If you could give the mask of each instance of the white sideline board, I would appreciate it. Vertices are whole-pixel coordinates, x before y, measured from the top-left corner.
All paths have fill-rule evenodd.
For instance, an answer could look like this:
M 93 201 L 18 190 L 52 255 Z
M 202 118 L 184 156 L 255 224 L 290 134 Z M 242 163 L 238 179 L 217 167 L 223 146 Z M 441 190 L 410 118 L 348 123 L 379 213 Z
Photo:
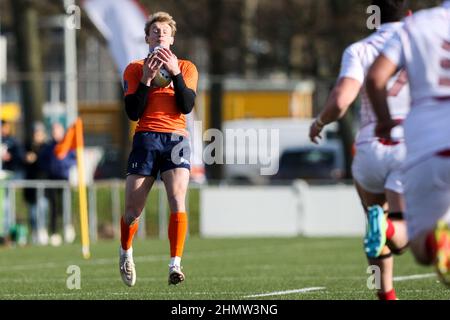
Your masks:
M 363 236 L 365 228 L 364 214 L 354 187 L 347 185 L 317 186 L 310 186 L 303 182 L 297 182 L 293 186 L 281 187 L 207 187 L 201 189 L 200 200 L 200 236 L 205 237 L 289 237 L 301 236 L 319 237 Z
M 283 237 L 296 236 L 299 231 L 299 217 L 296 208 L 296 199 L 293 188 L 287 187 L 249 187 L 207 187 L 202 189 L 200 197 L 200 205 L 201 209 L 200 220 L 200 232 L 203 237 Z
M 301 199 L 303 213 L 301 227 L 301 235 L 308 236 L 319 236 L 323 237 L 342 236 L 362 236 L 365 232 L 365 223 L 364 212 L 355 188 L 348 185 L 333 185 L 331 186 L 311 186 L 304 188 Z

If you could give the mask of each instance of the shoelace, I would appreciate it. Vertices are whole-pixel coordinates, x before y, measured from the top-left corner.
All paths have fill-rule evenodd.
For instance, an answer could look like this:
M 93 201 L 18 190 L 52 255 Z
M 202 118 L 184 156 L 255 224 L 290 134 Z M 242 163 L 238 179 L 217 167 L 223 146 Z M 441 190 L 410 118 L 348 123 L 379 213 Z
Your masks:
M 127 275 L 131 275 L 132 271 L 134 267 L 134 262 L 126 258 L 123 260 L 125 260 L 122 265 L 123 270 L 124 270 Z
M 127 260 L 125 263 L 125 268 L 127 273 L 131 273 L 134 266 L 134 262 L 133 264 L 132 262 Z
M 175 266 L 177 265 L 171 266 L 169 264 L 169 272 L 177 271 L 175 272 L 180 273 L 182 269 L 182 267 L 180 266 Z

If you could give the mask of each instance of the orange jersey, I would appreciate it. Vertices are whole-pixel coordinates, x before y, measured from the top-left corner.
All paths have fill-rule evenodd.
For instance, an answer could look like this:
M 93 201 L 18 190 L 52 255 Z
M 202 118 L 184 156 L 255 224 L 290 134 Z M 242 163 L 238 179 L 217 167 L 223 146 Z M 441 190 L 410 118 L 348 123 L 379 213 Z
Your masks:
M 187 136 L 186 125 L 186 119 L 185 115 L 181 113 L 176 104 L 175 93 L 172 82 L 167 88 L 150 88 L 146 106 L 143 114 L 138 122 L 135 132 L 146 132 L 150 131 L 155 132 L 172 133 L 176 133 Z M 134 94 L 138 88 L 143 72 L 143 67 L 144 59 L 130 63 L 124 72 L 124 79 L 125 95 Z M 179 60 L 178 62 L 183 77 L 187 87 L 197 92 L 198 72 L 195 66 L 192 62 L 185 60 Z

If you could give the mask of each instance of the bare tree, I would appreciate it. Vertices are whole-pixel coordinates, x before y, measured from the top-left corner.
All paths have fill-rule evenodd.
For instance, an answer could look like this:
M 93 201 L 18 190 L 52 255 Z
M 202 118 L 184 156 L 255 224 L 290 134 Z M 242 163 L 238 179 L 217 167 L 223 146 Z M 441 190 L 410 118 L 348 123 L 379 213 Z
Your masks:
M 210 72 L 210 127 L 221 130 L 222 124 L 223 88 L 224 62 L 224 57 L 223 53 L 224 47 L 224 34 L 225 30 L 222 27 L 222 23 L 224 0 L 217 0 L 213 2 L 209 0 L 208 5 L 209 18 L 208 29 L 208 37 L 210 57 L 210 64 L 209 68 Z M 207 175 L 210 180 L 221 180 L 223 176 L 223 168 L 220 164 L 215 164 L 207 167 Z M 216 155 L 223 154 L 223 150 L 219 150 L 215 149 Z M 219 149 L 223 147 L 219 144 L 217 144 Z
M 44 101 L 44 88 L 42 80 L 42 74 L 41 51 L 39 42 L 38 17 L 38 13 L 33 1 L 27 0 L 11 0 L 11 6 L 14 18 L 14 29 L 17 42 L 17 57 L 19 70 L 28 76 L 22 80 L 22 96 L 25 127 L 25 137 L 31 141 L 33 122 L 37 120 L 42 120 L 42 109 Z

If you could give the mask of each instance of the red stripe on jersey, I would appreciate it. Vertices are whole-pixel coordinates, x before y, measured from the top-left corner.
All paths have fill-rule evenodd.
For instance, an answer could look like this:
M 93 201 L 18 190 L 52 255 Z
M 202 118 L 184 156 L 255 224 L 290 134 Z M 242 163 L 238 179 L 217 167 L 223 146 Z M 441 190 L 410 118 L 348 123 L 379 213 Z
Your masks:
M 442 68 L 446 69 L 450 69 L 450 59 L 443 59 L 440 64 Z
M 444 86 L 449 86 L 450 88 L 450 78 L 443 77 L 439 79 L 439 85 Z

